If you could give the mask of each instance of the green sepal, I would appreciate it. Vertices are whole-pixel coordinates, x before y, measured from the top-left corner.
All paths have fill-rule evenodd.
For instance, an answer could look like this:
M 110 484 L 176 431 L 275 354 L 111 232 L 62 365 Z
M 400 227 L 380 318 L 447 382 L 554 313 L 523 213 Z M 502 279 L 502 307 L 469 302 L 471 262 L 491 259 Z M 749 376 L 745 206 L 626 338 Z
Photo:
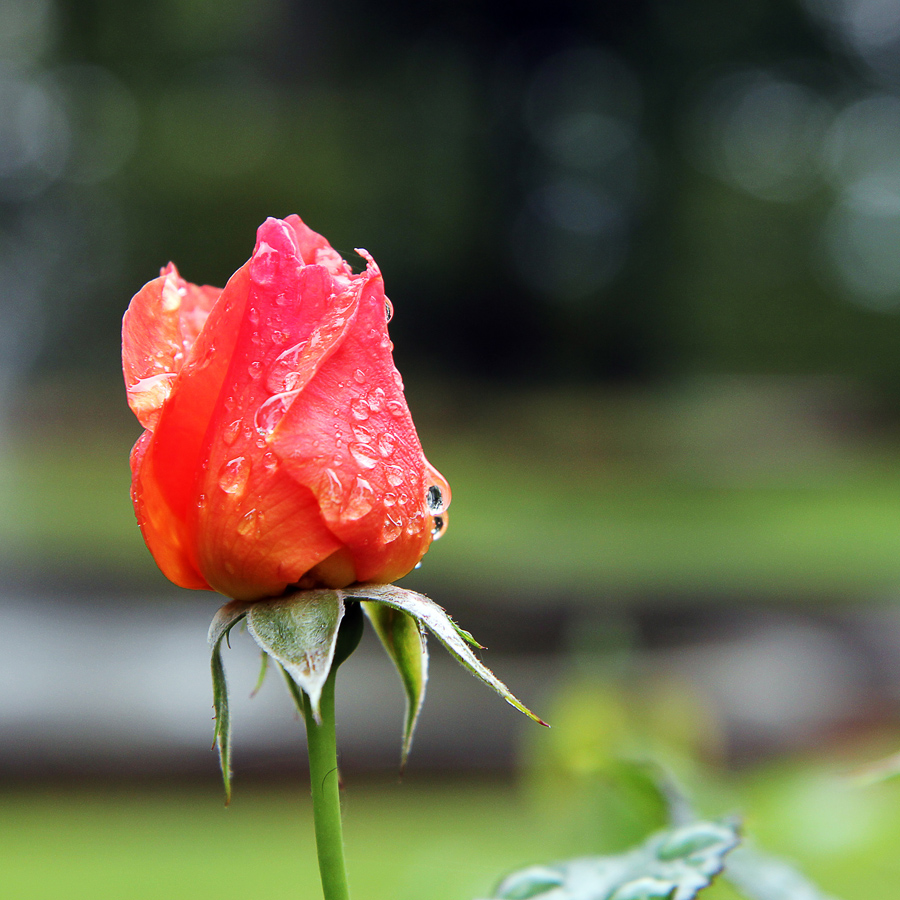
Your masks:
M 251 692 L 251 697 L 254 697 L 262 687 L 265 681 L 269 666 L 269 656 L 266 652 L 261 650 L 260 653 L 260 669 L 255 686 Z
M 823 892 L 787 862 L 759 851 L 755 847 L 744 845 L 736 850 L 729 858 L 723 877 L 738 889 L 749 900 L 836 900 L 831 895 Z
M 503 880 L 493 895 L 494 900 L 622 900 L 692 900 L 723 868 L 726 854 L 737 846 L 740 840 L 735 822 L 702 821 L 656 834 L 635 849 L 619 855 L 578 859 L 549 866 L 536 866 L 513 874 Z
M 213 743 L 217 746 L 224 787 L 226 806 L 231 802 L 231 727 L 226 676 L 221 656 L 221 644 L 235 624 L 245 616 L 250 604 L 239 601 L 232 601 L 219 609 L 213 618 L 208 635 L 208 641 L 212 649 L 211 658 L 211 668 L 213 688 L 213 702 L 215 714 L 215 725 Z
M 506 701 L 541 725 L 548 725 L 523 705 L 497 677 L 479 661 L 468 645 L 468 641 L 442 608 L 424 595 L 390 585 L 361 585 L 343 590 L 344 595 L 375 601 L 406 613 L 425 626 L 462 665 L 502 696 Z
M 340 592 L 328 590 L 301 591 L 273 600 L 260 601 L 253 604 L 247 614 L 247 629 L 262 650 L 274 658 L 309 698 L 314 718 L 317 723 L 321 721 L 319 706 L 322 689 L 331 669 L 339 627 L 344 614 L 344 602 Z
M 406 706 L 401 757 L 401 771 L 405 766 L 411 746 L 416 724 L 425 696 L 428 673 L 428 653 L 424 628 L 416 619 L 399 609 L 372 601 L 362 601 L 362 607 L 398 672 L 406 694 Z

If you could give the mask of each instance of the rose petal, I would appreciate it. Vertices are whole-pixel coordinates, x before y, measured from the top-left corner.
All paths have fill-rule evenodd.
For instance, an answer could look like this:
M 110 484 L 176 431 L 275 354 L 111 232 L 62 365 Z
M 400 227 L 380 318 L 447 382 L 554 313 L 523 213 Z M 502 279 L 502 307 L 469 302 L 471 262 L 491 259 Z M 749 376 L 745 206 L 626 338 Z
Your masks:
M 123 367 L 129 404 L 143 426 L 152 429 L 158 420 L 161 409 L 171 392 L 174 381 L 222 289 L 193 285 L 181 278 L 174 265 L 170 263 L 157 278 L 145 285 L 133 299 L 123 319 Z
M 329 529 L 350 549 L 359 581 L 391 581 L 409 572 L 431 543 L 431 524 L 425 513 L 424 457 L 392 360 L 386 320 L 383 282 L 376 266 L 369 263 L 355 321 L 338 348 L 294 400 L 272 440 L 272 448 L 295 480 L 313 490 Z

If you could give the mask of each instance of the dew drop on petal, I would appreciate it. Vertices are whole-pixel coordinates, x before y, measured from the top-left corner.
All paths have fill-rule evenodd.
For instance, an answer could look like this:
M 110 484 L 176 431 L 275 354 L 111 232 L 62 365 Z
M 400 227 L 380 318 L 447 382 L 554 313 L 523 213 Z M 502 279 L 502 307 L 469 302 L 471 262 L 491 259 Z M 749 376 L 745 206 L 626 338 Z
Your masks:
M 246 487 L 249 478 L 251 466 L 250 462 L 245 456 L 238 456 L 225 463 L 220 471 L 218 482 L 219 486 L 226 494 L 241 494 Z
M 320 502 L 328 506 L 336 507 L 340 506 L 343 493 L 343 487 L 337 474 L 332 469 L 328 468 L 325 471 L 325 482 L 321 490 L 320 497 Z
M 379 460 L 377 453 L 372 447 L 362 443 L 352 441 L 349 445 L 349 449 L 353 457 L 360 466 L 368 469 L 373 468 L 378 464 Z
M 251 306 L 248 310 L 248 318 L 252 325 L 258 325 L 260 318 L 260 314 L 258 308 Z
M 442 513 L 444 510 L 444 503 L 442 491 L 438 485 L 431 485 L 426 492 L 426 506 L 429 513 L 433 515 Z
M 402 531 L 402 521 L 396 513 L 387 512 L 385 518 L 382 531 L 382 538 L 385 543 L 390 543 L 397 539 Z
M 259 514 L 256 509 L 252 509 L 239 520 L 237 526 L 237 530 L 239 534 L 246 537 L 255 536 L 259 530 L 258 526 L 259 522 Z
M 270 284 L 278 276 L 278 251 L 263 240 L 250 261 L 250 276 L 255 283 L 264 286 Z
M 405 412 L 405 405 L 400 401 L 392 400 L 387 402 L 387 408 L 391 415 L 395 417 L 402 417 Z
M 385 400 L 385 391 L 379 387 L 374 390 L 368 399 L 369 406 L 373 412 L 379 412 L 383 407 Z
M 277 466 L 278 460 L 276 456 L 273 452 L 269 451 L 264 454 L 262 460 L 264 469 L 269 472 L 271 472 L 275 470 Z
M 351 428 L 352 431 L 357 440 L 363 443 L 371 443 L 374 437 L 372 429 L 360 424 L 354 423 Z
M 230 446 L 235 442 L 241 427 L 241 420 L 238 419 L 227 425 L 223 432 L 223 438 L 226 444 Z
M 363 370 L 359 368 L 355 370 L 353 377 L 355 382 L 360 385 L 365 384 L 366 380 L 366 375 Z
M 278 356 L 272 366 L 267 376 L 266 383 L 267 388 L 274 393 L 280 393 L 294 390 L 300 378 L 299 368 L 301 359 L 304 355 L 308 346 L 306 342 L 301 342 L 287 349 Z
M 371 510 L 374 502 L 374 490 L 371 484 L 365 479 L 358 475 L 342 510 L 342 518 L 352 521 L 360 519 Z
M 388 324 L 393 317 L 394 313 L 393 305 L 389 299 L 385 296 L 385 319 Z
M 258 360 L 253 360 L 249 365 L 249 373 L 252 379 L 257 379 L 261 376 L 262 370 L 262 362 Z
M 404 483 L 404 474 L 403 470 L 400 466 L 392 465 L 385 466 L 386 472 L 386 478 L 389 484 L 394 487 L 397 487 Z
M 379 435 L 377 442 L 378 450 L 382 457 L 386 458 L 390 456 L 396 447 L 396 439 L 390 432 L 386 432 Z
M 391 507 L 397 504 L 397 496 L 392 492 L 386 492 L 383 498 L 383 502 L 386 507 Z
M 445 517 L 441 515 L 435 515 L 432 530 L 432 540 L 436 541 L 440 539 L 446 531 L 447 523 Z
M 393 380 L 398 389 L 402 391 L 404 390 L 404 385 L 402 377 L 397 369 L 395 368 L 392 373 Z
M 409 518 L 407 522 L 406 530 L 408 535 L 413 536 L 420 534 L 423 528 L 424 515 L 420 510 L 415 510 Z
M 287 411 L 299 391 L 290 391 L 276 394 L 266 400 L 258 409 L 255 418 L 255 427 L 261 435 L 266 436 L 272 433 Z
M 366 421 L 370 415 L 370 408 L 368 403 L 364 398 L 356 397 L 351 400 L 350 405 L 351 416 L 358 421 Z
M 421 569 L 423 564 L 421 560 L 419 562 L 415 564 L 414 569 L 415 570 Z

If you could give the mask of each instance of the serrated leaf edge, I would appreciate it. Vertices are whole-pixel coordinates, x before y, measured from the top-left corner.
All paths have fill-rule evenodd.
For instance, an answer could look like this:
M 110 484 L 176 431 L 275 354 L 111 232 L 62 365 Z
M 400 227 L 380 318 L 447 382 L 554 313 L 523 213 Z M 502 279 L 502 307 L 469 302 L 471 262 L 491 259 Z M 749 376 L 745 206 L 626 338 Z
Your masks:
M 539 724 L 549 727 L 546 723 L 515 697 L 506 685 L 491 672 L 474 654 L 452 620 L 440 606 L 425 595 L 391 585 L 361 585 L 345 589 L 342 593 L 348 597 L 373 600 L 406 612 L 424 625 L 464 667 L 489 686 L 514 707 Z

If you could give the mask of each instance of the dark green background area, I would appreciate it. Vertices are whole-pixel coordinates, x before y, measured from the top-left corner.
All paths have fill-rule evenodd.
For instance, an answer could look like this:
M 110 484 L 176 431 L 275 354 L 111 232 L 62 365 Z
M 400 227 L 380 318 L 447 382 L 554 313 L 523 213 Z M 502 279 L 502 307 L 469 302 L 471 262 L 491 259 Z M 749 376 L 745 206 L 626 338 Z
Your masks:
M 857 306 L 814 273 L 818 227 L 831 198 L 825 185 L 796 204 L 760 201 L 697 171 L 685 149 L 686 119 L 702 86 L 733 69 L 767 69 L 790 77 L 832 99 L 850 95 L 868 84 L 857 62 L 839 51 L 799 4 L 770 0 L 645 2 L 520 4 L 513 15 L 502 4 L 314 3 L 170 0 L 158 3 L 62 2 L 56 39 L 47 65 L 92 63 L 108 68 L 134 96 L 139 118 L 137 145 L 124 167 L 101 186 L 55 185 L 87 232 L 80 262 L 94 269 L 90 289 L 73 292 L 71 270 L 56 273 L 37 372 L 97 369 L 113 378 L 118 320 L 131 294 L 171 258 L 189 280 L 221 285 L 252 250 L 255 227 L 268 215 L 298 213 L 346 254 L 363 245 L 379 260 L 398 313 L 392 328 L 401 366 L 450 377 L 484 377 L 495 383 L 659 381 L 699 373 L 821 374 L 850 376 L 893 398 L 898 391 L 897 364 L 900 318 Z M 613 53 L 633 74 L 642 95 L 638 128 L 647 160 L 640 207 L 629 220 L 626 250 L 618 276 L 584 295 L 549 294 L 515 271 L 513 243 L 535 240 L 539 251 L 552 237 L 522 234 L 520 217 L 536 184 L 556 176 L 529 136 L 522 110 L 531 79 L 553 55 L 575 46 Z M 113 265 L 102 258 L 102 244 L 113 231 L 119 245 Z

